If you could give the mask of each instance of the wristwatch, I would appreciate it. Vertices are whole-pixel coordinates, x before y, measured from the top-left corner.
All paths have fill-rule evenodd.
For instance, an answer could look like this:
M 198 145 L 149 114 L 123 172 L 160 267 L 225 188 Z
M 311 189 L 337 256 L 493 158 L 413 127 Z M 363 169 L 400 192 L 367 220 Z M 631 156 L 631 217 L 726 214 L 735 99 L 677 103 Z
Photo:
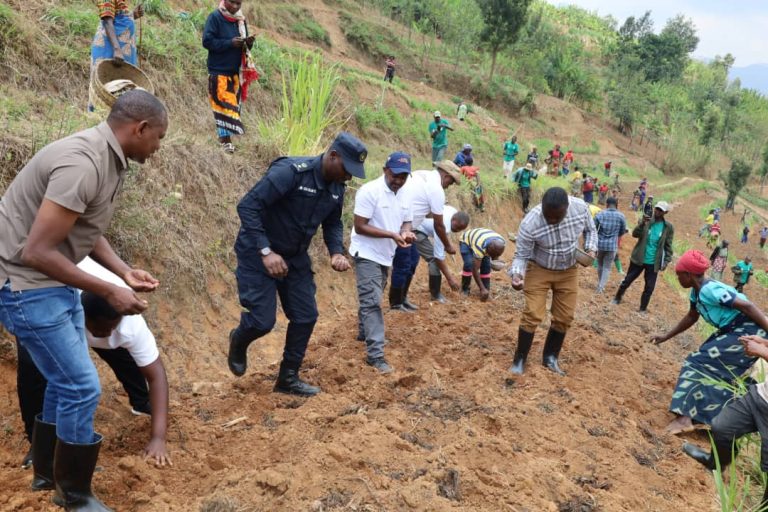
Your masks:
M 265 248 L 260 249 L 260 253 L 262 257 L 265 257 L 271 254 L 272 252 L 270 248 L 269 247 L 265 247 Z

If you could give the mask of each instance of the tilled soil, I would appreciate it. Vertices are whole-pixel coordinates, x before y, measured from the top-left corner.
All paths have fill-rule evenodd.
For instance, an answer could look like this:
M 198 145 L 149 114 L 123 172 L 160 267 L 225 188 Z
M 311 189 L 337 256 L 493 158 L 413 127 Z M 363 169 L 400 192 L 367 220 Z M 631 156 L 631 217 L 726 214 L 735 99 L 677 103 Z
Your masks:
M 661 277 L 648 314 L 637 313 L 641 282 L 634 284 L 621 306 L 610 306 L 611 295 L 594 296 L 595 270 L 581 269 L 580 306 L 560 359 L 568 376 L 558 377 L 539 365 L 546 325 L 539 328 L 525 377 L 515 379 L 507 372 L 514 350 L 523 294 L 513 291 L 503 273 L 494 274 L 492 303 L 450 294 L 451 305 L 429 303 L 423 264 L 411 295 L 422 308 L 415 314 L 387 313 L 387 357 L 397 371 L 384 377 L 365 365 L 363 345 L 357 341 L 353 276 L 318 272 L 321 314 L 303 371 L 304 378 L 323 387 L 323 394 L 309 400 L 272 393 L 285 323 L 250 350 L 249 373 L 237 380 L 226 372 L 224 334 L 238 316 L 233 297 L 221 292 L 220 303 L 229 305 L 199 314 L 162 307 L 157 328 L 171 377 L 172 415 L 169 437 L 174 466 L 158 470 L 138 457 L 148 435 L 148 419 L 131 417 L 124 394 L 112 375 L 100 365 L 105 390 L 95 424 L 106 437 L 93 487 L 106 502 L 121 511 L 179 510 L 226 511 L 307 511 L 494 510 L 541 512 L 713 510 L 714 496 L 711 476 L 680 452 L 681 439 L 664 434 L 664 426 L 673 417 L 666 410 L 684 355 L 703 341 L 695 328 L 658 348 L 646 342 L 650 335 L 670 328 L 688 308 L 684 295 Z M 15 397 L 13 349 L 9 344 L 2 356 L 0 404 L 4 426 L 0 443 L 0 509 L 11 511 L 54 510 L 49 493 L 28 491 L 31 473 L 17 467 L 26 447 Z M 680 236 L 694 240 L 698 222 L 697 200 L 686 200 L 669 215 Z M 629 237 L 621 250 L 626 263 L 632 244 Z M 620 281 L 615 271 L 608 289 L 613 292 Z M 702 433 L 689 436 L 703 444 Z

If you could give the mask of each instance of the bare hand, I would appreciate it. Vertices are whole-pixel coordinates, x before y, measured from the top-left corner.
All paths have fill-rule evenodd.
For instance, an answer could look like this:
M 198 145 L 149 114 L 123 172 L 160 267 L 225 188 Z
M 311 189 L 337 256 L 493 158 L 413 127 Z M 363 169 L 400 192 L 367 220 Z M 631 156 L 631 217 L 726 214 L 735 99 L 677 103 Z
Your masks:
M 664 335 L 655 335 L 650 338 L 650 341 L 655 344 L 658 345 L 668 340 L 668 338 Z
M 652 217 L 644 215 L 642 220 L 644 224 L 648 223 Z
M 140 4 L 134 9 L 133 14 L 133 19 L 137 19 L 141 18 L 144 14 L 144 10 L 143 5 Z
M 410 245 L 401 234 L 397 233 L 392 233 L 392 239 L 397 243 L 398 247 L 405 248 L 410 247 Z
M 279 279 L 285 277 L 288 272 L 288 267 L 283 258 L 279 255 L 273 252 L 266 256 L 262 256 L 262 261 L 269 275 L 274 278 Z
M 154 438 L 149 441 L 149 442 L 143 451 L 145 461 L 153 462 L 157 466 L 171 466 L 173 465 L 166 447 L 166 443 L 164 439 Z
M 519 291 L 523 289 L 524 285 L 524 279 L 522 275 L 518 274 L 513 274 L 511 278 L 511 284 L 513 288 L 514 289 Z
M 460 287 L 459 283 L 451 277 L 450 276 L 447 280 L 448 284 L 452 291 L 456 292 L 459 291 Z
M 486 302 L 489 299 L 490 293 L 488 289 L 484 289 L 480 291 L 480 299 L 482 302 Z
M 348 270 L 352 267 L 346 257 L 342 254 L 335 254 L 331 256 L 331 266 L 335 271 L 339 272 L 343 272 Z
M 139 269 L 130 269 L 123 277 L 123 278 L 127 285 L 131 287 L 134 291 L 143 292 L 150 292 L 155 290 L 159 285 L 159 281 L 152 276 L 149 272 Z
M 596 256 L 595 251 L 589 250 L 588 250 L 584 252 L 590 256 L 590 257 L 595 258 Z
M 252 47 L 255 41 L 255 35 L 250 35 L 252 36 L 248 36 L 245 40 L 245 42 L 250 50 L 251 46 Z
M 111 291 L 106 298 L 109 303 L 116 311 L 122 315 L 129 315 L 138 314 L 147 309 L 148 305 L 147 301 L 141 299 L 135 294 L 133 290 L 113 285 Z
M 445 252 L 452 255 L 456 254 L 456 249 L 453 244 L 450 243 L 444 247 Z
M 743 344 L 746 354 L 753 357 L 761 357 L 768 352 L 768 347 L 765 346 L 767 341 L 756 335 L 747 335 L 739 337 L 739 341 Z
M 416 238 L 416 234 L 410 231 L 406 231 L 401 233 L 405 241 L 409 244 L 415 242 Z
M 232 39 L 232 43 L 233 47 L 238 48 L 242 48 L 244 44 L 245 40 L 244 38 L 240 37 L 236 37 Z
M 112 59 L 112 60 L 115 65 L 115 66 L 120 67 L 124 64 L 125 60 L 121 53 L 121 49 L 120 51 L 119 49 L 114 51 L 114 55 Z

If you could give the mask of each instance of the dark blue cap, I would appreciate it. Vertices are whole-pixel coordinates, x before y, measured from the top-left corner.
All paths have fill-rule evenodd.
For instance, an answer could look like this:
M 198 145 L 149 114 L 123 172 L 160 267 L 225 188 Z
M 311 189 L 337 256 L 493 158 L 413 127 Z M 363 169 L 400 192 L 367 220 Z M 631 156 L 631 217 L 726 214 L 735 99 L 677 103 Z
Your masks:
M 347 132 L 341 132 L 331 144 L 330 149 L 338 152 L 342 159 L 345 171 L 353 176 L 360 178 L 365 178 L 364 163 L 368 154 L 367 149 L 361 141 Z
M 393 152 L 388 158 L 385 167 L 391 170 L 395 174 L 411 173 L 411 158 L 409 154 L 402 152 Z

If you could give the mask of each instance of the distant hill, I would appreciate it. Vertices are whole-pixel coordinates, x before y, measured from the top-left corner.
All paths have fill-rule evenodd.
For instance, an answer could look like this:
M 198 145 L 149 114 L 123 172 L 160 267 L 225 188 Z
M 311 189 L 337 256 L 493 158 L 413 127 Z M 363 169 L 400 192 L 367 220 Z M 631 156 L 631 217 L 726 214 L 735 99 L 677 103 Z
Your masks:
M 731 79 L 740 78 L 742 87 L 754 89 L 759 91 L 768 96 L 768 64 L 755 64 L 743 67 L 735 67 L 730 70 L 729 76 Z

